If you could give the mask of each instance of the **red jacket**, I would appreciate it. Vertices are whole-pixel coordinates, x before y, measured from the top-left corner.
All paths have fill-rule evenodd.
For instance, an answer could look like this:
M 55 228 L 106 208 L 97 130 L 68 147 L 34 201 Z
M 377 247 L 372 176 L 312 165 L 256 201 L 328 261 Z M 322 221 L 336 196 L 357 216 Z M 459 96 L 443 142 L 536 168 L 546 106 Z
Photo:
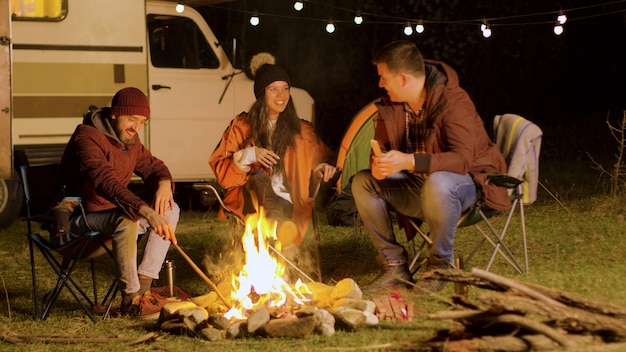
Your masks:
M 295 137 L 295 147 L 289 147 L 283 157 L 285 173 L 294 207 L 293 219 L 298 228 L 299 236 L 296 243 L 300 244 L 308 228 L 313 208 L 315 204 L 315 199 L 309 196 L 309 188 L 311 173 L 321 162 L 332 162 L 332 154 L 325 144 L 316 135 L 310 122 L 301 120 L 301 133 Z M 242 113 L 231 121 L 230 125 L 223 134 L 221 141 L 210 157 L 209 163 L 215 174 L 218 182 L 226 191 L 223 201 L 228 208 L 243 218 L 243 188 L 249 177 L 254 171 L 264 169 L 259 165 L 255 163 L 247 173 L 238 168 L 233 159 L 233 154 L 242 149 L 256 144 L 252 140 L 250 145 L 243 145 L 250 134 L 250 126 L 247 121 L 247 113 Z M 223 211 L 220 211 L 220 218 L 224 217 Z
M 134 173 L 139 176 L 147 185 L 156 187 L 160 180 L 168 179 L 172 182 L 172 177 L 168 169 L 162 161 L 153 156 L 149 150 L 144 147 L 137 135 L 132 145 L 125 146 L 117 137 L 109 121 L 107 108 L 85 116 L 83 123 L 78 125 L 66 147 L 61 163 L 61 182 L 66 188 L 66 196 L 81 196 L 86 212 L 94 212 L 113 209 L 119 207 L 133 220 L 139 220 L 139 208 L 148 203 L 127 188 Z
M 457 73 L 449 66 L 444 63 L 426 60 L 426 86 L 427 94 L 424 106 L 427 127 L 426 138 L 426 154 L 415 154 L 415 172 L 428 174 L 437 171 L 447 171 L 462 174 L 470 173 L 477 184 L 481 187 L 486 205 L 496 210 L 507 210 L 510 204 L 507 189 L 490 184 L 485 184 L 486 176 L 496 173 L 506 173 L 507 165 L 496 144 L 491 141 L 484 127 L 484 123 L 476 111 L 473 103 L 467 93 L 459 85 Z M 382 151 L 395 150 L 404 151 L 406 130 L 405 119 L 405 105 L 401 103 L 392 103 L 386 96 L 377 104 L 378 115 L 375 119 L 375 139 L 379 141 Z

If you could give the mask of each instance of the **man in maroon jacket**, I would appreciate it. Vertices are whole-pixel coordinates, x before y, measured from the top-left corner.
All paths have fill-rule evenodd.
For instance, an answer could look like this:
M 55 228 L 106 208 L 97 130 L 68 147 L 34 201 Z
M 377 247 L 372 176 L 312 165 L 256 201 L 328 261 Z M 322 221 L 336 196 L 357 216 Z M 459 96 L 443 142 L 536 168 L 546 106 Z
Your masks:
M 407 41 L 396 41 L 385 46 L 374 58 L 379 77 L 379 86 L 388 93 L 377 105 L 378 115 L 375 119 L 375 139 L 379 142 L 382 153 L 371 157 L 371 169 L 361 171 L 353 177 L 352 188 L 356 206 L 375 247 L 386 261 L 386 270 L 368 287 L 371 289 L 414 282 L 408 268 L 406 250 L 395 240 L 390 211 L 394 211 L 400 218 L 399 224 L 405 224 L 405 216 L 426 221 L 433 243 L 430 248 L 427 269 L 453 267 L 453 244 L 457 221 L 463 212 L 476 202 L 481 194 L 483 203 L 494 209 L 505 210 L 510 203 L 505 189 L 485 182 L 487 175 L 506 172 L 506 164 L 496 145 L 489 139 L 481 119 L 467 93 L 460 87 L 457 73 L 446 63 L 424 60 L 415 44 Z M 435 280 L 421 280 L 417 285 L 421 292 L 440 291 L 445 282 Z M 406 232 L 412 228 L 404 226 Z
M 136 88 L 130 87 L 118 91 L 113 98 L 110 108 L 106 107 L 85 115 L 83 123 L 78 125 L 65 150 L 61 163 L 61 180 L 67 196 L 81 196 L 87 217 L 77 215 L 70 220 L 68 231 L 59 241 L 64 243 L 90 230 L 94 230 L 111 239 L 115 259 L 117 263 L 122 292 L 122 313 L 130 315 L 148 315 L 160 311 L 160 298 L 149 292 L 153 279 L 157 279 L 171 242 L 176 244 L 175 228 L 179 218 L 180 209 L 174 200 L 172 176 L 163 162 L 155 157 L 141 143 L 138 133 L 151 115 L 146 95 Z M 149 197 L 150 204 L 128 188 L 133 174 L 139 175 L 150 192 Z M 138 234 L 149 233 L 141 264 L 137 265 L 137 246 Z

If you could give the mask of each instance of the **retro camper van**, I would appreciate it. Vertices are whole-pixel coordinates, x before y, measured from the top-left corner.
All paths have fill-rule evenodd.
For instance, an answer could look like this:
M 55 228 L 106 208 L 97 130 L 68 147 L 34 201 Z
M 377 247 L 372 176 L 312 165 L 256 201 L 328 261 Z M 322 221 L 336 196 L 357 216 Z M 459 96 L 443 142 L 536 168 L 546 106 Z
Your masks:
M 90 106 L 100 107 L 108 105 L 115 92 L 126 86 L 137 86 L 149 96 L 151 117 L 140 137 L 153 153 L 168 165 L 177 183 L 197 184 L 209 181 L 214 177 L 207 161 L 228 123 L 237 114 L 248 109 L 254 100 L 253 83 L 240 69 L 234 67 L 208 25 L 199 13 L 187 5 L 182 13 L 176 11 L 177 1 L 104 0 L 0 0 L 0 140 L 0 226 L 10 223 L 18 214 L 21 203 L 16 165 L 35 165 L 59 160 L 66 143 Z M 293 88 L 292 93 L 299 115 L 306 120 L 313 119 L 314 103 L 310 95 L 302 89 Z

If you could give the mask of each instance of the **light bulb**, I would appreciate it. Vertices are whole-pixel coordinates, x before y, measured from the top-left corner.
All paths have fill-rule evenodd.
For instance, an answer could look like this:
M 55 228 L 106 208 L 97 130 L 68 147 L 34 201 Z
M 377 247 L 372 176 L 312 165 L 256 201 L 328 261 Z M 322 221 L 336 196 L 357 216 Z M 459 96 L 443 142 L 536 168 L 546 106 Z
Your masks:
M 257 26 L 260 22 L 260 18 L 259 20 L 258 13 L 256 12 L 254 12 L 251 17 L 250 20 L 250 24 L 253 26 Z
M 491 35 L 492 34 L 490 26 L 488 22 L 485 18 L 483 18 L 483 22 L 480 27 L 482 33 L 485 38 L 489 38 Z
M 559 36 L 564 32 L 564 27 L 560 24 L 557 21 L 557 24 L 555 25 L 553 30 L 556 35 Z
M 294 8 L 296 11 L 300 11 L 302 10 L 304 6 L 303 2 L 299 1 L 296 1 L 294 4 Z
M 567 16 L 561 11 L 560 11 L 558 16 L 557 17 L 557 23 L 561 25 L 565 24 L 567 20 Z
M 183 13 L 184 11 L 184 5 L 182 1 L 180 1 L 176 6 L 175 8 L 177 13 Z
M 335 26 L 333 20 L 331 20 L 327 23 L 326 27 L 326 31 L 329 33 L 333 33 L 335 30 Z
M 485 38 L 489 38 L 491 36 L 492 32 L 489 26 L 490 25 L 486 25 L 484 31 L 483 29 L 482 33 Z
M 413 31 L 411 24 L 408 21 L 404 29 L 404 34 L 408 36 L 412 35 Z
M 420 34 L 424 32 L 425 28 L 424 29 L 423 21 L 420 19 L 415 27 L 416 32 Z
M 358 11 L 354 18 L 354 20 L 355 24 L 359 25 L 363 23 L 363 19 L 360 11 Z
M 484 18 L 483 17 L 482 23 L 480 27 L 481 32 L 483 32 L 487 29 L 488 25 L 488 21 Z

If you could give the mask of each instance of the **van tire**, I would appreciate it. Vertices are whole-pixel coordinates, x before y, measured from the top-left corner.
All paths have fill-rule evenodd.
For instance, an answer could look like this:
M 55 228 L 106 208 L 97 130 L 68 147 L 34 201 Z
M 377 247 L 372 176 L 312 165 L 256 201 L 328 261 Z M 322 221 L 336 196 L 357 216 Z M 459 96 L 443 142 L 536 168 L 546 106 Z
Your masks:
M 0 180 L 0 228 L 5 228 L 12 224 L 19 216 L 23 202 L 23 194 L 21 189 L 14 189 L 17 184 L 16 180 Z

